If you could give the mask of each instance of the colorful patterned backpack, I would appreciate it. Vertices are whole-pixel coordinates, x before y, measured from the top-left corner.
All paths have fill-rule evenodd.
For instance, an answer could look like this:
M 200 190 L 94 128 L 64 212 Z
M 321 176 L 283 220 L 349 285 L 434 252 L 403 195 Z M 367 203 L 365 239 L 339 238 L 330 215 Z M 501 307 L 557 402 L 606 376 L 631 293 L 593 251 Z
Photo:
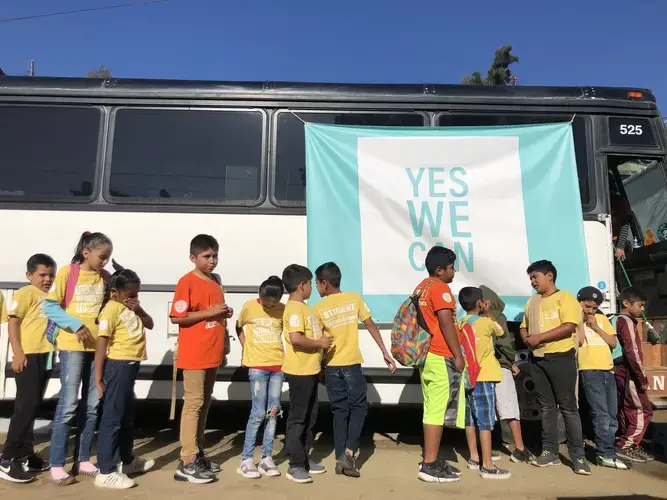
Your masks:
M 426 326 L 419 304 L 419 299 L 424 290 L 433 282 L 428 282 L 421 291 L 407 298 L 400 307 L 394 319 L 391 334 L 391 353 L 395 360 L 403 366 L 410 367 L 420 367 L 424 364 L 431 342 L 431 335 Z

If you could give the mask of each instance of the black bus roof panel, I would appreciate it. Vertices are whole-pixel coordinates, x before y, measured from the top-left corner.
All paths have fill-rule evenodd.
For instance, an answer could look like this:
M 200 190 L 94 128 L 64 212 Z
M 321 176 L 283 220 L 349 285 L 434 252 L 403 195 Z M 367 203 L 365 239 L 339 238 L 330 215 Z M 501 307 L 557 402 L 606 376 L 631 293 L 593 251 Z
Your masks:
M 620 101 L 646 109 L 655 107 L 655 97 L 649 89 L 582 86 L 569 87 L 464 85 L 448 84 L 396 84 L 273 82 L 242 82 L 134 79 L 113 78 L 107 79 L 43 77 L 0 76 L 0 95 L 12 96 L 87 95 L 97 97 L 124 97 L 137 96 L 209 98 L 237 98 L 313 100 L 346 100 L 436 102 L 454 100 L 472 101 L 541 100 L 586 101 L 588 105 L 595 105 L 595 101 Z M 635 97 L 631 98 L 628 93 L 634 93 Z M 642 97 L 636 98 L 638 92 Z

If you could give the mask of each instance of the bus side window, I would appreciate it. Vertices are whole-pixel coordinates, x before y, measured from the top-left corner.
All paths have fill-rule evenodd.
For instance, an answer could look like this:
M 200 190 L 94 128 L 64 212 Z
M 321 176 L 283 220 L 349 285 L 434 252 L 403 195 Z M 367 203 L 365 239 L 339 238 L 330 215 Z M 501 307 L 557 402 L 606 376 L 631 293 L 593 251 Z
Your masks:
M 101 121 L 101 110 L 92 107 L 1 105 L 0 110 L 0 161 L 0 198 L 12 201 L 64 201 L 68 200 L 85 201 L 92 198 L 96 172 Z
M 305 135 L 303 122 L 289 111 L 280 111 L 277 116 L 276 122 L 277 128 L 276 134 L 273 197 L 274 204 L 287 207 L 305 207 L 305 185 L 306 181 L 305 166 Z M 401 126 L 420 127 L 425 125 L 425 116 L 417 113 L 397 113 L 313 112 L 297 111 L 298 116 L 308 122 L 331 124 L 365 126 Z

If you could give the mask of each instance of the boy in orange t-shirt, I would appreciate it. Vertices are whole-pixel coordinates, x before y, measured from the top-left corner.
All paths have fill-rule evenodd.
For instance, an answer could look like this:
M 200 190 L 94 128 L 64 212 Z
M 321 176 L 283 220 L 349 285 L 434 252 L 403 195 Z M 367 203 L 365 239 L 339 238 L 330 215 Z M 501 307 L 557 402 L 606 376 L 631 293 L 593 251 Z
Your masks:
M 233 309 L 225 304 L 223 290 L 218 275 L 212 274 L 218 262 L 219 243 L 212 236 L 201 234 L 192 239 L 190 247 L 190 259 L 196 268 L 180 279 L 176 287 L 170 315 L 172 323 L 179 325 L 177 367 L 183 370 L 184 398 L 180 430 L 181 451 L 179 465 L 174 477 L 176 480 L 202 484 L 214 481 L 216 472 L 220 472 L 220 466 L 207 459 L 203 450 L 203 438 L 206 426 L 206 421 L 218 368 L 222 363 L 224 357 L 226 330 L 226 320 L 233 315 Z
M 443 426 L 463 428 L 465 424 L 465 402 L 463 382 L 463 372 L 465 368 L 465 362 L 459 339 L 459 333 L 456 323 L 456 303 L 449 285 L 454 279 L 456 254 L 450 249 L 435 245 L 426 255 L 425 265 L 430 277 L 423 280 L 417 287 L 414 294 L 419 296 L 419 307 L 427 328 L 431 336 L 430 348 L 420 372 L 423 400 L 424 457 L 418 475 L 419 479 L 428 482 L 455 482 L 460 479 L 461 471 L 438 458 Z

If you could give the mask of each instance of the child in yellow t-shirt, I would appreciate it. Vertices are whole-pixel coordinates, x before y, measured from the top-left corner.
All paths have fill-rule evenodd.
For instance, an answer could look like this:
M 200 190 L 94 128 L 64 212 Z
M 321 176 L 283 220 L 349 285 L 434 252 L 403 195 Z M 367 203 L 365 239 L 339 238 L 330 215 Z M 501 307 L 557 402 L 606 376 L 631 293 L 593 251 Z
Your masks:
M 322 356 L 322 349 L 328 350 L 333 342 L 331 337 L 323 336 L 318 323 L 311 310 L 304 302 L 310 298 L 312 291 L 312 272 L 306 267 L 294 264 L 289 266 L 283 271 L 282 280 L 289 295 L 289 299 L 285 307 L 283 318 L 283 333 L 285 344 L 285 356 L 282 368 L 289 387 L 290 410 L 286 424 L 286 448 L 290 458 L 286 477 L 297 483 L 312 483 L 311 474 L 325 473 L 326 468 L 320 464 L 316 464 L 309 459 L 309 451 L 313 442 L 313 429 L 316 422 L 318 406 L 318 387 Z
M 101 469 L 95 480 L 95 485 L 102 488 L 119 489 L 127 489 L 134 486 L 136 482 L 128 476 L 145 472 L 154 467 L 154 460 L 147 460 L 133 456 L 133 436 L 132 430 L 134 415 L 134 385 L 141 361 L 146 360 L 146 349 L 145 328 L 152 329 L 154 325 L 151 316 L 144 311 L 138 299 L 140 281 L 136 273 L 128 269 L 122 269 L 112 275 L 108 285 L 108 301 L 99 315 L 99 329 L 95 357 L 95 381 L 99 397 L 103 399 L 102 417 L 100 423 L 98 443 L 98 461 Z M 117 456 L 122 461 L 121 469 L 117 468 Z
M 393 373 L 396 367 L 393 359 L 385 347 L 380 332 L 372 318 L 371 312 L 363 298 L 355 292 L 341 292 L 340 288 L 342 277 L 341 269 L 331 261 L 318 267 L 315 273 L 318 292 L 324 299 L 316 304 L 313 309 L 317 319 L 325 334 L 333 338 L 333 347 L 326 353 L 325 384 L 333 415 L 333 419 L 336 466 L 336 473 L 359 478 L 360 473 L 356 466 L 354 457 L 359 445 L 359 441 L 367 410 L 367 384 L 361 368 L 363 360 L 359 344 L 359 322 L 363 323 L 378 346 L 389 369 Z
M 75 474 L 94 476 L 100 471 L 90 460 L 94 435 L 98 417 L 98 405 L 99 399 L 95 383 L 94 365 L 95 349 L 98 328 L 96 323 L 104 297 L 106 272 L 104 268 L 109 263 L 113 249 L 111 240 L 105 234 L 85 232 L 81 236 L 71 264 L 60 269 L 44 303 L 44 312 L 60 329 L 56 341 L 60 366 L 61 391 L 52 425 L 50 456 L 51 467 L 50 474 L 54 484 L 72 484 L 75 478 L 64 470 L 71 425 L 78 412 L 79 418 L 77 428 L 79 447 L 73 470 Z M 81 387 L 85 388 L 81 395 L 86 410 L 79 413 L 79 392 Z M 73 290 L 69 290 L 71 272 L 77 278 Z M 65 304 L 70 291 L 72 300 Z
M 616 332 L 607 317 L 598 311 L 603 299 L 602 291 L 590 286 L 580 290 L 576 296 L 583 310 L 583 324 L 577 329 L 578 353 L 578 360 L 581 382 L 593 421 L 596 449 L 596 460 L 599 466 L 627 470 L 628 466 L 616 457 L 615 440 L 618 423 L 617 415 L 618 411 L 616 382 L 613 370 L 614 365 L 611 351 L 617 344 Z
M 271 276 L 260 285 L 258 299 L 253 299 L 245 303 L 237 320 L 236 331 L 243 350 L 242 364 L 249 369 L 252 407 L 246 428 L 242 457 L 236 472 L 247 478 L 276 477 L 281 474 L 272 458 L 277 417 L 281 414 L 280 401 L 284 376 L 282 369 L 284 354 L 282 339 L 284 305 L 280 301 L 284 293 L 284 285 L 279 277 Z M 262 423 L 264 423 L 264 432 L 262 442 L 262 456 L 258 466 L 254 462 L 253 456 L 257 434 Z
M 542 453 L 530 461 L 531 464 L 542 468 L 560 464 L 558 432 L 558 411 L 562 415 L 568 439 L 567 444 L 573 471 L 580 475 L 590 475 L 591 471 L 585 456 L 582 429 L 578 408 L 576 388 L 578 374 L 574 341 L 574 334 L 582 318 L 581 306 L 570 292 L 559 290 L 556 285 L 557 271 L 551 261 L 541 260 L 530 265 L 527 270 L 531 284 L 537 294 L 530 299 L 526 305 L 524 318 L 520 328 L 522 338 L 528 347 L 533 350 L 531 358 L 531 375 L 536 389 L 538 402 L 540 403 L 543 428 L 542 435 Z
M 459 293 L 459 302 L 466 313 L 461 323 L 461 329 L 467 323 L 472 327 L 476 342 L 475 353 L 479 364 L 480 370 L 473 389 L 466 394 L 466 434 L 470 455 L 468 469 L 480 470 L 480 477 L 487 479 L 507 479 L 511 477 L 511 472 L 497 467 L 493 464 L 492 449 L 492 438 L 491 434 L 495 425 L 496 406 L 495 401 L 495 385 L 502 380 L 501 367 L 495 355 L 494 342 L 493 338 L 503 336 L 505 331 L 493 319 L 481 315 L 486 313 L 488 304 L 483 300 L 483 293 L 480 288 L 472 287 L 463 287 Z M 477 432 L 479 432 L 482 453 L 481 462 L 477 444 Z
M 49 463 L 35 454 L 32 441 L 32 431 L 37 411 L 43 400 L 43 395 L 50 376 L 49 358 L 52 348 L 45 335 L 47 319 L 42 310 L 42 303 L 55 278 L 56 263 L 50 256 L 43 254 L 35 254 L 28 259 L 26 276 L 30 283 L 13 294 L 8 313 L 9 319 L 9 338 L 13 353 L 12 368 L 15 374 L 16 391 L 15 410 L 11 419 L 0 463 L 0 478 L 19 483 L 32 481 L 34 473 L 48 470 Z

